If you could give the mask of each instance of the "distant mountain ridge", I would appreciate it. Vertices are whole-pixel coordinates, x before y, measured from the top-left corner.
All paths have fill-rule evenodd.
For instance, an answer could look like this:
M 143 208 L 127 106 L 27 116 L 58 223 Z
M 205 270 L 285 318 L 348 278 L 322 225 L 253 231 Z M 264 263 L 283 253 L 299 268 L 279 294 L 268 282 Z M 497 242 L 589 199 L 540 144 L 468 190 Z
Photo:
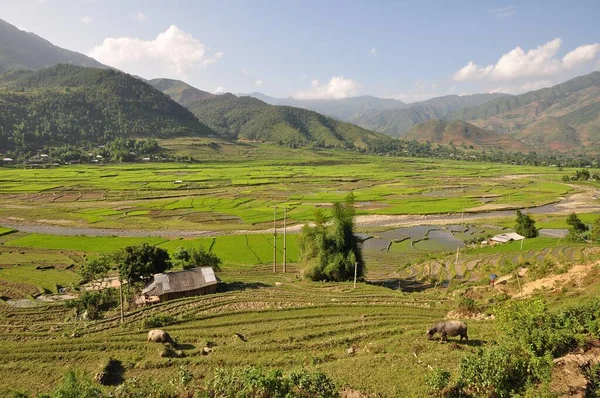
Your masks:
M 314 100 L 302 100 L 291 97 L 287 98 L 273 98 L 257 92 L 248 95 L 262 100 L 273 105 L 283 105 L 294 106 L 313 110 L 317 112 L 359 125 L 364 128 L 384 133 L 393 136 L 401 136 L 405 133 L 414 125 L 421 122 L 445 117 L 448 113 L 458 109 L 480 105 L 497 98 L 507 96 L 507 94 L 496 93 L 490 94 L 479 94 L 463 96 L 451 95 L 433 98 L 425 101 L 407 104 L 399 100 L 388 98 L 381 98 L 370 96 L 363 96 L 340 99 Z
M 0 73 L 15 69 L 22 69 L 37 70 L 52 66 L 59 64 L 69 64 L 88 67 L 105 68 L 109 68 L 94 59 L 82 54 L 64 49 L 54 45 L 48 41 L 32 33 L 23 31 L 5 21 L 0 19 Z
M 210 98 L 214 98 L 215 94 L 200 90 L 182 81 L 163 78 L 156 79 L 153 79 L 148 81 L 152 86 L 166 94 L 181 105 L 186 106 L 193 102 Z

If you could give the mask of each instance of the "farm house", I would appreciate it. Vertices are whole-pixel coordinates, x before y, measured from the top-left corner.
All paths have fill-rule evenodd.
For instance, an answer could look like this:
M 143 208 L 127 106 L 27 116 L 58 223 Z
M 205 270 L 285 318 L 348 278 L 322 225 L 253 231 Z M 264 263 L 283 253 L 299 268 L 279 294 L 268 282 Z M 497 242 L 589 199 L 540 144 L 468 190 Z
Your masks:
M 512 232 L 510 233 L 506 233 L 497 235 L 489 239 L 488 243 L 491 245 L 501 244 L 506 243 L 512 241 L 519 241 L 525 239 L 525 237 L 519 234 Z
M 161 302 L 178 298 L 216 293 L 218 281 L 215 275 L 212 267 L 201 267 L 180 271 L 157 274 L 154 275 L 154 281 L 148 284 L 142 291 L 143 302 L 148 303 Z

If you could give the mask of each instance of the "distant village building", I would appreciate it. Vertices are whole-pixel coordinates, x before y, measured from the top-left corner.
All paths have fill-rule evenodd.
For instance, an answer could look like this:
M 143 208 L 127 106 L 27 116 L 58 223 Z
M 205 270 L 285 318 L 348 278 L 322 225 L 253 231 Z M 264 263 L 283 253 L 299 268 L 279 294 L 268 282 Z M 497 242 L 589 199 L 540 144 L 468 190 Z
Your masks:
M 486 243 L 492 245 L 501 244 L 506 243 L 512 241 L 519 241 L 525 239 L 525 237 L 513 232 L 509 233 L 506 233 L 497 235 L 489 239 Z
M 141 298 L 144 303 L 149 303 L 160 302 L 179 298 L 216 293 L 218 281 L 215 275 L 212 267 L 201 267 L 180 271 L 157 274 L 154 275 L 154 281 L 149 284 L 143 289 Z
M 7 157 L 5 157 L 1 160 L 5 163 L 11 163 L 15 160 L 14 159 Z

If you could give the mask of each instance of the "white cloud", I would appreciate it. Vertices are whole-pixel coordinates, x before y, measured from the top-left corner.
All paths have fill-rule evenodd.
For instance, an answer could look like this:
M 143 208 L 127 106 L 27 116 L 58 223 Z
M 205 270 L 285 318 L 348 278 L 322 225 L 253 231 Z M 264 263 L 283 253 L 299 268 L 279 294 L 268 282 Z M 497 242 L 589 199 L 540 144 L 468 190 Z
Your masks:
M 493 14 L 498 18 L 508 18 L 512 17 L 515 13 L 515 7 L 511 6 L 505 6 L 507 7 L 489 9 L 491 10 L 488 11 Z
M 213 90 L 214 94 L 224 93 L 225 91 L 224 87 L 220 86 L 219 86 Z
M 369 52 L 371 55 L 375 55 L 377 53 L 377 49 L 374 47 L 372 47 Z
M 600 49 L 600 43 L 583 45 L 566 54 L 562 59 L 556 57 L 562 43 L 561 38 L 557 38 L 526 52 L 520 46 L 501 56 L 496 65 L 480 66 L 471 61 L 454 74 L 454 80 L 459 81 L 488 80 L 511 80 L 527 78 L 552 77 L 580 67 L 595 59 Z
M 93 22 L 93 18 L 89 16 L 85 16 L 81 18 L 80 21 L 85 24 L 89 24 Z
M 137 11 L 139 12 L 130 15 L 130 17 L 140 22 L 143 22 L 148 19 L 147 15 L 140 11 Z
M 144 40 L 137 38 L 122 37 L 118 38 L 106 38 L 103 43 L 93 48 L 88 55 L 103 63 L 130 73 L 150 78 L 160 76 L 164 77 L 173 76 L 184 78 L 189 73 L 200 67 L 208 65 L 217 61 L 223 57 L 223 52 L 218 52 L 212 56 L 206 55 L 206 46 L 190 34 L 172 24 L 166 31 L 161 33 L 153 40 Z
M 258 87 L 259 87 L 263 84 L 263 80 L 258 79 L 258 80 L 255 81 L 255 85 Z
M 297 92 L 294 97 L 298 99 L 340 99 L 350 97 L 356 94 L 357 88 L 357 83 L 350 79 L 346 79 L 340 75 L 331 78 L 329 82 L 322 84 L 317 80 L 312 80 L 312 86 L 310 90 L 302 91 Z

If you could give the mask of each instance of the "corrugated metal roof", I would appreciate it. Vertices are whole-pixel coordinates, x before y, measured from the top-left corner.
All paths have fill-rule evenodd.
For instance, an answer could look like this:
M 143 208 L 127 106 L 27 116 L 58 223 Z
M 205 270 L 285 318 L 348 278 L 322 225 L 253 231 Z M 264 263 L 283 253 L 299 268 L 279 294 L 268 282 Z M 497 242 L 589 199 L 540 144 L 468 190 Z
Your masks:
M 159 296 L 168 293 L 180 292 L 198 289 L 207 286 L 217 284 L 217 280 L 212 267 L 201 267 L 180 271 L 154 275 L 154 281 L 148 285 L 142 291 L 143 295 Z
M 513 232 L 509 233 L 506 233 L 494 236 L 490 239 L 493 241 L 504 243 L 511 241 L 517 241 L 525 239 L 525 237 Z

